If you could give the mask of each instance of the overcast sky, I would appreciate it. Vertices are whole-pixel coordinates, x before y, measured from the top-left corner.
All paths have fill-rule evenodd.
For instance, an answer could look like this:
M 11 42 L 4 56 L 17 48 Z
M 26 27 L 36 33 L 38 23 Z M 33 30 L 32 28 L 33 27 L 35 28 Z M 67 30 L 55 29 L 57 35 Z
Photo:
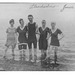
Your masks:
M 6 34 L 5 32 L 6 30 L 9 26 L 9 20 L 13 18 L 15 21 L 15 27 L 19 26 L 19 24 L 18 20 L 21 18 L 23 18 L 25 22 L 25 26 L 27 24 L 28 20 L 27 18 L 28 14 L 32 14 L 34 17 L 34 21 L 36 21 L 39 27 L 40 25 L 41 27 L 41 22 L 44 18 L 47 22 L 47 26 L 50 27 L 50 23 L 53 21 L 57 23 L 57 27 L 61 29 L 65 35 L 74 34 L 75 34 L 75 8 L 69 9 L 70 8 L 66 9 L 64 9 L 61 13 L 60 11 L 63 7 L 65 4 L 49 4 L 55 6 L 54 8 L 49 7 L 47 8 L 34 8 L 30 9 L 30 7 L 34 4 L 26 4 L 22 3 L 24 4 L 20 3 L 22 4 L 0 4 L 0 35 L 1 37 L 0 38 L 3 39 L 4 38 L 5 40 Z M 69 4 L 66 6 L 71 6 L 75 7 L 75 4 Z M 40 4 L 37 5 L 40 6 Z M 44 5 L 45 7 L 45 4 Z

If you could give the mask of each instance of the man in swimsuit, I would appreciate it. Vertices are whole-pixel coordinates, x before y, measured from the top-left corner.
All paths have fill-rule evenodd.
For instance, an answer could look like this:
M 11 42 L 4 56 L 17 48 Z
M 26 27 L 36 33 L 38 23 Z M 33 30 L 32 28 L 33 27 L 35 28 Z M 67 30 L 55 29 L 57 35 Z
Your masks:
M 28 22 L 27 27 L 28 37 L 28 41 L 29 53 L 29 60 L 31 63 L 32 57 L 32 43 L 34 47 L 34 62 L 36 62 L 37 58 L 37 41 L 36 34 L 38 26 L 37 26 L 36 22 L 33 22 L 33 15 L 28 15 L 29 24 Z

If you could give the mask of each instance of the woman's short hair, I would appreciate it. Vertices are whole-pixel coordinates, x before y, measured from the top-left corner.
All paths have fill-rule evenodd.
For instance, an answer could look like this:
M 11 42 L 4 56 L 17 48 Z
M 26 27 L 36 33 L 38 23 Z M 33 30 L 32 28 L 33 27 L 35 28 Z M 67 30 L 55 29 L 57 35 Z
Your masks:
M 51 22 L 51 24 L 56 24 L 56 22 Z
M 14 24 L 14 19 L 12 19 L 9 21 L 10 25 L 13 21 Z
M 28 14 L 28 17 L 32 17 L 34 16 L 30 14 L 29 16 Z
M 46 20 L 42 20 L 42 22 L 46 22 Z
M 22 23 L 20 22 L 24 20 L 22 19 L 21 17 L 19 20 L 19 23 Z

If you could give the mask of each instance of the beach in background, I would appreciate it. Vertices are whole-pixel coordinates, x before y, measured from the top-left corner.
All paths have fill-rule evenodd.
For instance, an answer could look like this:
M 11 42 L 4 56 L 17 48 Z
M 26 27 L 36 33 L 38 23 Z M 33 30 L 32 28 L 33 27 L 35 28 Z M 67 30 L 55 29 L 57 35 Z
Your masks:
M 66 9 L 61 12 L 60 10 L 62 9 L 65 4 L 54 4 L 56 3 L 52 4 L 53 3 L 49 4 L 55 7 L 48 7 L 44 8 L 36 7 L 35 8 L 31 6 L 35 3 L 29 4 L 31 3 L 27 4 L 21 3 L 22 4 L 18 4 L 14 3 L 16 4 L 0 4 L 0 69 L 3 70 L 9 70 L 7 71 L 12 70 L 10 71 L 16 70 L 14 71 L 25 70 L 23 71 L 30 70 L 28 71 L 33 70 L 38 71 L 38 70 L 42 71 L 40 70 L 53 70 L 68 71 L 72 70 L 75 71 L 75 11 L 74 7 L 73 9 Z M 41 21 L 45 19 L 46 21 L 46 26 L 50 28 L 51 28 L 50 25 L 52 21 L 55 22 L 56 22 L 57 28 L 61 29 L 61 30 L 63 33 L 65 37 L 60 41 L 61 46 L 60 47 L 58 53 L 58 62 L 60 65 L 60 66 L 54 69 L 45 69 L 41 68 L 39 62 L 38 63 L 37 61 L 37 66 L 25 64 L 18 64 L 18 62 L 15 62 L 14 64 L 7 62 L 3 59 L 4 51 L 5 51 L 6 35 L 6 30 L 10 25 L 9 26 L 9 21 L 10 19 L 14 19 L 15 21 L 14 27 L 15 25 L 16 29 L 19 25 L 19 19 L 22 18 L 24 19 L 25 25 L 28 23 L 28 18 L 26 17 L 30 14 L 32 14 L 34 17 L 34 21 L 37 22 L 37 23 L 40 28 L 41 24 Z M 15 61 L 18 61 L 19 59 L 19 51 L 17 46 L 16 45 L 15 53 L 16 57 L 15 55 Z M 7 53 L 8 60 L 12 58 L 11 53 L 11 49 L 9 49 Z M 38 50 L 38 61 L 39 61 L 40 54 L 40 50 L 38 48 L 37 52 Z M 69 4 L 66 6 L 71 6 L 75 7 L 75 4 Z M 27 59 L 28 61 L 28 50 L 26 51 Z M 37 4 L 37 6 L 40 6 L 40 4 Z M 48 4 L 44 4 L 45 7 Z

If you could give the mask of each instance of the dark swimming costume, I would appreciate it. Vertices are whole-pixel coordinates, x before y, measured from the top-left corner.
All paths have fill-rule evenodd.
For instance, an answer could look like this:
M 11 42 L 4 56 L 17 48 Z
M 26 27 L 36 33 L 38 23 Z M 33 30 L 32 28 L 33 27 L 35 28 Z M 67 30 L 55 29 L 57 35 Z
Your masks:
M 32 24 L 28 23 L 27 29 L 28 33 L 28 46 L 30 50 L 32 47 L 32 42 L 34 46 L 34 48 L 37 48 L 37 44 L 36 33 L 36 23 L 35 22 Z
M 51 32 L 49 28 L 46 28 L 44 31 L 41 26 L 39 29 L 40 34 L 39 43 L 39 49 L 42 50 L 47 50 L 48 44 L 48 40 L 46 39 L 49 32 L 50 33 Z
M 19 29 L 21 28 L 19 27 L 18 26 L 17 31 L 19 34 L 18 40 L 21 45 L 18 45 L 19 50 L 28 48 L 26 46 L 28 45 L 22 44 L 20 43 L 27 43 L 26 32 L 26 28 L 25 26 L 23 30 Z
M 21 28 L 19 27 L 18 26 L 17 31 L 19 34 L 19 35 L 18 39 L 19 43 L 27 43 L 26 32 L 26 28 L 25 26 L 23 30 L 19 29 Z
M 58 34 L 61 34 L 62 33 L 61 30 L 57 29 L 53 34 L 51 30 L 51 41 L 50 45 L 55 46 L 60 46 L 60 44 L 58 38 Z

